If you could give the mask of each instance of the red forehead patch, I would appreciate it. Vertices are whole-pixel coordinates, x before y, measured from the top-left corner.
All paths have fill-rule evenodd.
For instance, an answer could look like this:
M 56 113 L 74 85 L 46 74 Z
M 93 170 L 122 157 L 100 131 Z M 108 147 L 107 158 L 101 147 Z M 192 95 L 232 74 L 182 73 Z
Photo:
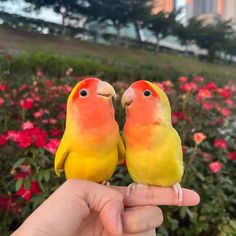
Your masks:
M 79 95 L 78 91 L 82 89 L 87 89 L 95 87 L 95 86 L 99 80 L 98 78 L 92 77 L 93 78 L 89 78 L 82 80 L 83 81 L 79 82 L 79 86 L 72 92 L 74 93 L 72 97 L 72 101 L 74 101 Z
M 151 91 L 154 98 L 155 97 L 159 97 L 159 96 L 156 90 L 154 89 L 153 88 L 147 81 L 143 80 L 140 80 L 135 82 L 130 86 L 134 89 L 137 89 L 143 91 L 147 90 L 147 89 Z

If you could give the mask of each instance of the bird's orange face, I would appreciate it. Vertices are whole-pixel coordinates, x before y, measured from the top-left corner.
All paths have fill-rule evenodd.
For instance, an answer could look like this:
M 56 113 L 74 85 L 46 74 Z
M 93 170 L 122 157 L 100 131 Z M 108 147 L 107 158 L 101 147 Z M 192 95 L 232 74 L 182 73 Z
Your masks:
M 156 118 L 155 113 L 157 109 L 158 103 L 160 101 L 160 97 L 155 89 L 148 82 L 144 80 L 140 80 L 133 83 L 124 93 L 122 97 L 122 104 L 126 109 L 127 118 L 133 120 L 131 121 L 135 121 L 143 123 L 148 123 L 153 122 Z
M 74 122 L 72 123 L 78 123 L 82 125 L 85 129 L 98 126 L 99 124 L 108 122 L 109 120 L 114 119 L 114 109 L 112 101 L 113 96 L 115 99 L 116 95 L 114 88 L 108 83 L 97 78 L 87 78 L 76 85 L 72 91 L 69 97 L 67 104 L 67 113 L 69 123 L 72 119 Z

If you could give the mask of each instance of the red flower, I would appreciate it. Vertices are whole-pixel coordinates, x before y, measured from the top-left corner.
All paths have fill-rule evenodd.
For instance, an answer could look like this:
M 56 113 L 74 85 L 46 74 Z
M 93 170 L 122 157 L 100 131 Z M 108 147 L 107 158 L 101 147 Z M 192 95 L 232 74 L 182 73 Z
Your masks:
M 222 168 L 222 164 L 220 162 L 216 161 L 209 164 L 209 166 L 210 170 L 214 173 L 215 173 L 221 170 Z
M 44 112 L 45 111 L 41 108 L 36 112 L 34 113 L 34 117 L 37 118 L 39 118 L 43 116 Z
M 60 136 L 61 135 L 61 131 L 57 128 L 53 128 L 55 129 L 51 130 L 51 135 L 55 137 L 56 136 Z
M 53 81 L 48 79 L 46 80 L 45 81 L 45 86 L 47 87 L 51 87 L 53 85 Z
M 180 90 L 190 92 L 194 92 L 198 90 L 198 89 L 197 85 L 193 82 L 188 82 L 190 83 L 186 83 L 180 86 Z
M 0 98 L 0 106 L 1 106 L 5 103 L 4 99 Z
M 167 81 L 163 81 L 162 84 L 167 87 L 173 87 L 174 86 L 172 82 L 169 80 L 165 80 Z
M 219 88 L 217 91 L 222 97 L 226 98 L 230 98 L 232 96 L 232 92 L 228 89 L 223 88 Z
M 30 189 L 26 190 L 23 183 L 22 185 L 18 191 L 16 193 L 17 196 L 20 196 L 26 200 L 24 201 L 29 201 L 31 199 L 32 195 L 36 195 L 40 193 L 41 191 L 41 190 L 38 183 L 36 181 L 32 181 L 31 184 Z
M 7 133 L 6 139 L 9 140 L 11 140 L 15 142 L 18 142 L 19 139 L 19 135 L 18 131 L 14 130 L 9 130 Z
M 187 151 L 187 147 L 186 146 L 182 146 L 182 150 L 183 156 L 185 155 Z
M 180 79 L 178 79 L 180 83 L 184 83 L 188 82 L 188 78 L 184 76 L 180 77 L 178 78 Z
M 234 101 L 231 99 L 226 99 L 226 101 L 225 101 L 227 105 L 229 105 L 231 107 L 235 106 L 234 105 Z
M 193 138 L 196 144 L 199 144 L 204 141 L 207 137 L 204 133 L 198 132 L 200 133 L 195 133 L 193 136 Z
M 2 146 L 6 144 L 7 140 L 6 135 L 0 134 L 0 146 Z
M 29 110 L 33 108 L 33 99 L 29 98 L 28 98 L 24 100 L 21 100 L 20 102 L 20 106 L 23 108 L 21 109 L 28 110 Z
M 60 143 L 60 140 L 56 139 L 50 139 L 48 143 L 44 146 L 44 149 L 48 151 L 53 154 L 55 154 Z
M 230 160 L 236 160 L 236 151 L 234 152 L 227 152 L 227 156 L 228 156 Z
M 199 91 L 197 96 L 200 98 L 211 98 L 212 96 L 212 95 L 211 91 L 205 88 L 201 88 Z
M 17 141 L 19 146 L 23 148 L 27 148 L 27 147 L 31 146 L 32 142 L 32 138 L 29 132 L 27 132 L 27 130 L 25 131 L 19 131 L 18 134 L 18 139 Z
M 206 88 L 212 90 L 216 90 L 218 88 L 214 82 L 210 82 L 206 84 L 205 87 Z
M 188 117 L 182 112 L 172 112 L 172 122 L 175 124 L 182 120 L 188 120 Z
M 214 142 L 214 146 L 221 149 L 227 149 L 227 142 L 223 139 L 216 139 Z
M 38 147 L 42 147 L 46 144 L 47 132 L 42 130 L 42 129 L 38 127 L 35 127 L 29 130 L 34 144 Z
M 8 86 L 3 84 L 0 84 L 0 91 L 1 91 L 5 92 L 8 88 Z

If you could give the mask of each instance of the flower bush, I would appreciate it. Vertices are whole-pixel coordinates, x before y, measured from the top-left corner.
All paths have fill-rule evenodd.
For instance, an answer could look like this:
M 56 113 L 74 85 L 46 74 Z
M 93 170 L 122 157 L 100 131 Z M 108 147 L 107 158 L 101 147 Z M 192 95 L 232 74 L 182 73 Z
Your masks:
M 172 119 L 173 125 L 178 131 L 182 140 L 185 168 L 182 186 L 196 190 L 201 195 L 201 203 L 195 207 L 164 207 L 165 218 L 164 225 L 157 230 L 160 235 L 225 235 L 227 229 L 227 235 L 234 235 L 236 213 L 236 190 L 235 186 L 236 174 L 235 170 L 236 164 L 236 136 L 235 101 L 236 85 L 231 81 L 227 81 L 224 86 L 220 86 L 211 81 L 205 81 L 204 76 L 196 76 L 191 79 L 183 75 L 174 84 L 169 80 L 159 81 L 157 77 L 152 80 L 168 94 L 172 107 Z M 59 178 L 55 175 L 53 167 L 54 157 L 65 127 L 66 99 L 72 88 L 82 77 L 77 77 L 76 70 L 71 66 L 67 66 L 59 79 L 46 76 L 47 71 L 34 71 L 31 75 L 27 72 L 23 81 L 24 73 L 18 78 L 11 79 L 11 70 L 7 74 L 1 74 L 0 93 L 0 146 L 1 150 L 0 159 L 0 232 L 7 234 L 17 228 L 29 214 L 47 198 L 65 179 L 63 175 Z M 116 185 L 128 185 L 131 181 L 124 163 L 118 167 L 111 181 Z M 125 79 L 112 82 L 118 94 L 118 99 L 129 85 Z M 118 100 L 115 104 L 117 120 L 122 130 L 125 115 Z M 232 222 L 228 228 L 226 222 Z M 24 70 L 17 67 L 18 72 Z

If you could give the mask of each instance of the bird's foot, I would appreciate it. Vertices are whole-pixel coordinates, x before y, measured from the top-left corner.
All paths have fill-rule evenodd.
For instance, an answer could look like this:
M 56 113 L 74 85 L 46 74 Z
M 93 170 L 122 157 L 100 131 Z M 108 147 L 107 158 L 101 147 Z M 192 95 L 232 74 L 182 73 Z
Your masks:
M 102 183 L 101 184 L 105 186 L 110 187 L 110 185 L 111 185 L 109 181 L 104 181 L 106 180 L 102 181 Z
M 175 183 L 172 187 L 174 191 L 175 197 L 174 201 L 176 205 L 181 206 L 183 201 L 183 189 L 182 189 L 180 184 L 179 183 Z
M 127 187 L 126 195 L 129 196 L 130 195 L 132 191 L 136 191 L 138 189 L 145 189 L 149 186 L 143 184 L 131 183 L 133 184 L 129 184 Z

